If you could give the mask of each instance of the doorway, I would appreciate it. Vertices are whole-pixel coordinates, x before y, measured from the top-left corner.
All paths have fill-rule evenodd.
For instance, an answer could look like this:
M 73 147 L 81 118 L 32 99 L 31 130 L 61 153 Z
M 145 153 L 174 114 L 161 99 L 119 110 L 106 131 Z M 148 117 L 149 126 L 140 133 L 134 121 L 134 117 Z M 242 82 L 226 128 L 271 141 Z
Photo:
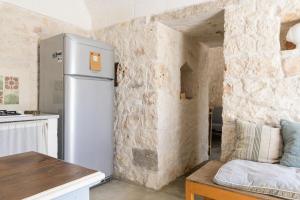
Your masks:
M 221 140 L 211 140 L 212 136 L 209 120 L 209 108 L 222 107 L 223 83 L 223 79 L 225 67 L 223 52 L 224 30 L 224 11 L 219 10 L 217 11 L 201 13 L 201 16 L 192 16 L 191 18 L 177 19 L 170 21 L 164 21 L 158 24 L 158 57 L 157 61 L 158 65 L 158 74 L 160 78 L 159 84 L 158 101 L 158 122 L 159 148 L 164 159 L 161 163 L 163 170 L 167 173 L 180 175 L 187 172 L 212 157 L 209 152 L 212 146 L 216 147 L 218 154 L 213 153 L 214 158 L 218 158 L 221 151 Z M 221 138 L 221 134 L 215 135 L 214 133 L 214 138 Z

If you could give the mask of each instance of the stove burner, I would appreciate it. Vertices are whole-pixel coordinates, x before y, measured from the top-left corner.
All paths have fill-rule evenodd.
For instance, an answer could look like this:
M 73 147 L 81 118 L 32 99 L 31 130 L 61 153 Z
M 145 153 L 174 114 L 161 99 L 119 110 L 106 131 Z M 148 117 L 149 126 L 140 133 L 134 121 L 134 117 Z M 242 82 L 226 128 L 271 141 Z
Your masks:
M 7 116 L 16 115 L 20 115 L 20 113 L 18 113 L 15 111 L 14 111 L 0 110 L 0 116 Z

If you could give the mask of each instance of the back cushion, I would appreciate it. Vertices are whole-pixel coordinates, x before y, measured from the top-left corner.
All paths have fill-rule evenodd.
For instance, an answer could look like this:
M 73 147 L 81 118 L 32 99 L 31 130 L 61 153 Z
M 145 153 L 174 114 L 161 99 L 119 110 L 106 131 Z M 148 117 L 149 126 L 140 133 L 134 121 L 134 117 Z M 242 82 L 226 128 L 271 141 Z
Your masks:
M 236 125 L 237 136 L 236 147 L 233 153 L 232 152 L 231 160 L 238 159 L 269 163 L 275 163 L 279 162 L 282 154 L 282 150 L 283 146 L 282 137 L 280 133 L 280 128 L 274 128 L 269 126 L 256 124 L 254 123 L 237 120 Z
M 281 120 L 282 133 L 283 137 L 284 145 L 284 153 L 280 162 L 280 164 L 291 167 L 296 167 L 300 168 L 300 123 L 292 122 L 285 120 Z

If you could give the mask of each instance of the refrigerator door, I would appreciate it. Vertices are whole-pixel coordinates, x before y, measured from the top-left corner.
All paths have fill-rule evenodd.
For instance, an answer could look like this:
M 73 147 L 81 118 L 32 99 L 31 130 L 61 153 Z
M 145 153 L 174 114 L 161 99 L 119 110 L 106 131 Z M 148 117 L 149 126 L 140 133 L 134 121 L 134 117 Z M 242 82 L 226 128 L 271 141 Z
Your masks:
M 113 68 L 114 60 L 114 54 L 112 49 L 108 49 L 107 46 L 94 40 L 90 40 L 84 39 L 78 36 L 74 36 L 72 35 L 66 34 L 64 40 L 64 49 L 65 47 L 64 56 L 64 75 L 76 75 L 96 77 L 100 77 L 104 78 L 113 79 L 114 77 L 114 66 Z M 91 60 L 93 60 L 91 56 L 92 53 L 99 55 L 99 57 L 96 57 L 99 62 L 100 66 L 98 70 L 93 70 L 91 67 Z
M 104 79 L 78 76 L 65 76 L 65 115 L 64 120 L 65 140 L 65 144 L 64 148 L 65 152 L 65 160 L 72 163 L 103 172 L 108 176 L 112 176 L 113 164 L 113 144 L 112 140 L 113 122 L 113 81 Z

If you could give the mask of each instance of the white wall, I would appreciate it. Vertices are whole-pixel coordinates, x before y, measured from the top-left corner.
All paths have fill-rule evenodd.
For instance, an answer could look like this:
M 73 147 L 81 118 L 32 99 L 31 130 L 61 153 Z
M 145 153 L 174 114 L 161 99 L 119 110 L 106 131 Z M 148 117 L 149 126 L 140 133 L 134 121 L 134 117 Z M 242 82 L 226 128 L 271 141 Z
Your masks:
M 91 29 L 91 18 L 89 12 L 87 8 L 84 0 L 0 0 L 1 1 L 10 3 L 42 14 L 75 25 L 79 27 L 87 30 Z
M 88 8 L 92 17 L 93 27 L 97 30 L 104 27 L 112 25 L 118 23 L 130 20 L 130 19 L 142 16 L 147 16 L 164 12 L 165 11 L 196 4 L 207 2 L 212 0 L 85 0 Z
M 0 104 L 0 109 L 23 111 L 26 110 L 36 110 L 38 102 L 38 51 L 37 47 L 40 40 L 65 32 L 77 34 L 89 37 L 89 32 L 69 24 L 48 17 L 44 17 L 31 11 L 26 10 L 11 4 L 0 2 L 0 38 L 1 43 L 0 48 L 0 76 L 11 76 L 19 78 L 19 104 Z M 4 96 L 1 94 L 0 98 Z

